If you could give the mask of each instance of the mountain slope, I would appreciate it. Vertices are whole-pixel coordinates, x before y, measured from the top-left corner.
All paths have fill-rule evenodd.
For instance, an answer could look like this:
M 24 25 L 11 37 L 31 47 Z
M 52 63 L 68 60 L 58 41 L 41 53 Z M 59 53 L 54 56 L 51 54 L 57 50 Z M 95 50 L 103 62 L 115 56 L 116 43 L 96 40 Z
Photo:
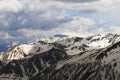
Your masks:
M 120 42 L 117 43 L 108 47 L 104 49 L 100 49 L 95 51 L 85 52 L 82 54 L 78 54 L 80 55 L 73 56 L 70 58 L 63 61 L 58 62 L 54 67 L 52 65 L 51 68 L 46 69 L 43 73 L 43 75 L 39 74 L 32 78 L 32 80 L 36 79 L 47 80 L 57 80 L 55 79 L 60 80 L 119 80 L 120 78 L 120 53 L 119 55 L 120 51 Z M 99 58 L 97 58 L 101 55 L 104 55 L 103 56 Z M 102 54 L 102 53 L 107 54 L 107 56 Z M 112 55 L 112 59 L 110 56 Z M 87 53 L 89 52 L 90 54 Z M 110 52 L 111 54 L 109 54 Z M 104 56 L 104 60 L 103 58 Z M 119 51 L 116 51 L 117 50 Z
M 16 77 L 18 79 L 23 79 L 36 80 L 40 79 L 41 80 L 78 80 L 118 80 L 120 79 L 119 74 L 120 76 L 120 70 L 119 72 L 120 66 L 120 46 L 120 42 L 117 43 L 102 49 L 100 49 L 88 51 L 85 52 L 77 55 L 72 56 L 68 56 L 66 52 L 63 50 L 53 48 L 50 50 L 44 53 L 42 53 L 32 56 L 32 57 L 21 60 L 15 60 L 10 62 L 6 65 L 2 65 L 1 70 L 0 68 L 1 79 L 8 78 L 12 78 Z M 106 55 L 105 55 L 99 58 L 97 58 L 101 55 L 103 55 L 103 53 L 108 55 L 106 58 Z M 111 56 L 114 58 L 109 57 L 111 52 L 112 51 L 114 55 Z M 108 61 L 109 58 L 112 61 Z M 119 51 L 115 52 L 117 48 L 117 50 Z M 105 62 L 106 60 L 107 62 L 107 63 Z M 104 60 L 103 58 L 104 56 Z M 115 55 L 117 56 L 114 56 Z M 7 76 L 8 75 L 10 76 Z
M 18 79 L 20 78 L 27 79 L 25 78 L 30 78 L 35 76 L 40 72 L 41 72 L 45 69 L 52 65 L 53 65 L 59 61 L 62 60 L 67 59 L 69 57 L 64 51 L 57 49 L 53 48 L 48 51 L 43 53 L 37 54 L 29 58 L 24 59 L 20 60 L 14 60 L 10 62 L 5 65 L 2 66 L 5 66 L 1 68 L 0 71 L 1 79 L 5 79 L 3 78 L 7 75 L 9 75 L 8 79 L 11 75 L 13 77 L 11 78 L 17 77 Z
M 5 52 L 1 55 L 0 70 L 0 80 L 10 79 L 31 80 L 120 80 L 120 40 L 119 42 L 120 36 L 118 35 L 108 34 L 106 35 L 98 35 L 85 38 L 78 37 L 68 38 L 63 39 L 52 43 L 47 43 L 43 41 L 36 41 L 26 44 L 22 44 L 16 45 L 12 48 Z M 22 55 L 23 57 L 20 56 Z

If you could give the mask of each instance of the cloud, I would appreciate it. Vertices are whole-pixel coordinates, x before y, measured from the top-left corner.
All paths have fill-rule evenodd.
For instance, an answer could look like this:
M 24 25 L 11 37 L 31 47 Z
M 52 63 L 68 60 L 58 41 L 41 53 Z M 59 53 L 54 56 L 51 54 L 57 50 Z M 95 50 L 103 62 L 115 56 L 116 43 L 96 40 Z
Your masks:
M 29 29 L 22 29 L 18 31 L 22 33 L 27 37 L 35 36 L 34 37 L 36 36 L 37 37 L 48 37 L 53 36 L 53 35 L 58 33 L 67 34 L 74 35 L 72 34 L 81 36 L 90 35 L 91 35 L 90 31 L 95 29 L 95 25 L 94 27 L 95 23 L 96 22 L 92 19 L 83 17 L 77 17 L 79 16 L 75 17 L 72 17 L 72 20 L 63 24 L 59 27 L 54 28 L 50 30 L 45 31 L 41 30 L 33 29 L 35 30 L 31 29 L 27 30 Z M 70 15 L 69 17 L 71 17 Z
M 56 1 L 69 2 L 76 3 L 80 3 L 89 2 L 100 1 L 98 0 L 54 0 Z
M 0 38 L 5 39 L 11 38 L 13 37 L 8 34 L 8 33 L 1 31 L 0 32 Z
M 67 33 L 65 32 L 69 33 L 69 32 L 83 34 L 90 33 L 92 31 L 96 28 L 96 23 L 93 19 L 89 18 L 82 17 L 76 16 L 77 17 L 73 17 L 73 20 L 67 23 L 62 25 L 63 27 L 62 26 L 63 31 L 61 32 Z
M 23 34 L 25 38 L 26 37 L 34 37 L 32 36 L 37 37 L 42 37 L 42 33 L 44 37 L 46 35 L 44 35 L 42 30 L 34 29 L 19 29 L 18 32 Z
M 44 30 L 48 30 L 53 28 L 58 27 L 62 24 L 68 22 L 72 20 L 72 17 L 68 17 L 67 15 L 63 17 L 61 16 L 56 16 L 56 14 L 54 14 L 51 10 L 50 12 L 48 11 L 43 14 L 35 13 L 34 12 L 32 13 L 26 13 L 24 12 L 20 13 L 22 12 L 13 15 L 9 15 L 3 16 L 1 22 L 2 20 L 1 25 L 6 27 L 0 27 L 0 30 L 7 30 L 5 31 L 10 30 L 17 30 L 22 28 L 39 29 Z
M 57 16 L 54 12 L 50 11 L 51 12 L 47 11 L 43 14 L 33 13 L 27 13 L 23 12 L 17 13 L 13 15 L 5 15 L 1 16 L 1 19 L 0 26 L 4 26 L 2 27 L 0 27 L 0 30 L 6 32 L 12 36 L 15 37 L 21 37 L 23 36 L 24 38 L 24 34 L 21 34 L 23 33 L 18 31 L 22 29 L 30 30 L 29 29 L 35 30 L 33 29 L 36 29 L 46 31 L 59 27 L 65 23 L 66 23 L 72 20 L 73 18 L 65 14 L 66 15 Z
M 36 36 L 40 36 L 45 35 L 43 36 L 48 36 L 52 35 L 56 33 L 67 32 L 75 32 L 83 34 L 88 34 L 92 32 L 101 31 L 105 32 L 104 31 L 105 29 L 103 30 L 97 27 L 95 19 L 83 17 L 71 15 L 67 12 L 68 10 L 75 11 L 78 13 L 76 14 L 84 13 L 88 13 L 86 14 L 93 13 L 100 13 L 106 11 L 107 11 L 108 7 L 112 6 L 111 5 L 111 0 L 43 0 L 21 0 L 0 0 L 0 30 L 11 37 L 27 37 Z M 119 0 L 115 0 L 117 1 Z M 114 4 L 116 4 L 115 2 Z M 97 31 L 94 31 L 95 30 Z
M 21 3 L 17 0 L 9 0 L 11 1 L 7 0 L 0 0 L 0 13 L 16 13 L 20 11 L 20 9 L 21 11 L 23 7 Z
M 120 30 L 119 32 L 120 28 L 120 26 L 110 26 L 109 29 L 110 32 L 113 33 L 120 34 Z

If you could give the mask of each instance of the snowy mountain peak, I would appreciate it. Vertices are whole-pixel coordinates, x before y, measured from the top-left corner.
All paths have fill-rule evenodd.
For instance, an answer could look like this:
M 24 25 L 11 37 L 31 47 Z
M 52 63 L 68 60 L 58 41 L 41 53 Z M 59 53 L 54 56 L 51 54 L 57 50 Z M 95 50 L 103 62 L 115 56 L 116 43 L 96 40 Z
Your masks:
M 56 47 L 60 49 L 65 50 L 65 51 L 68 55 L 72 55 L 79 54 L 83 52 L 88 51 L 94 49 L 99 49 L 104 48 L 110 45 L 114 44 L 119 41 L 120 41 L 120 36 L 115 34 L 116 35 L 112 34 L 108 33 L 110 34 L 102 35 L 96 35 L 84 38 L 82 37 L 75 37 L 69 38 L 71 37 L 59 38 L 52 38 L 42 39 L 38 39 L 32 42 L 25 44 L 23 44 L 13 43 L 13 47 L 9 49 L 1 55 L 1 60 L 6 61 L 17 59 L 23 59 L 23 58 L 31 55 L 35 55 L 36 54 L 45 52 L 50 50 L 51 48 Z
M 9 49 L 0 56 L 2 56 L 1 60 L 3 61 L 7 61 L 17 59 L 21 59 L 25 57 L 30 55 L 34 55 L 40 53 L 42 53 L 51 49 L 52 47 L 53 46 L 49 44 L 42 41 L 38 41 L 40 42 L 33 42 L 26 44 L 22 44 L 16 45 Z

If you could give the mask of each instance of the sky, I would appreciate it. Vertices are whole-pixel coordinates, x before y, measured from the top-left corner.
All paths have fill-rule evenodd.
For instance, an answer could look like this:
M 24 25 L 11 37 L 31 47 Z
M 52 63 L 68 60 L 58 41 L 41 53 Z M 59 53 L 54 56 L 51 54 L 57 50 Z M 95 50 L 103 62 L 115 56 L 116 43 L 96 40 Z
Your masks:
M 80 36 L 87 36 L 95 34 L 115 33 L 120 34 L 120 15 L 120 0 L 0 0 L 0 39 L 19 38 L 35 38 L 48 37 L 52 36 L 56 34 L 64 34 Z

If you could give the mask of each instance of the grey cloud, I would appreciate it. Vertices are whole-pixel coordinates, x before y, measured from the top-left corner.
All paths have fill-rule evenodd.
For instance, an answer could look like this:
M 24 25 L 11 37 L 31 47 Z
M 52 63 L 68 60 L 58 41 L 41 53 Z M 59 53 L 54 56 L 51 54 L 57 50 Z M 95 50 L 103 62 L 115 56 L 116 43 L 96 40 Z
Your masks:
M 80 3 L 89 2 L 100 1 L 98 0 L 53 0 L 56 1 L 60 1 L 67 2 L 76 3 Z
M 94 9 L 88 9 L 84 10 L 77 10 L 78 13 L 89 13 L 87 14 L 98 12 L 98 10 Z
M 7 32 L 9 33 L 7 34 L 10 34 L 10 36 L 15 37 L 25 37 L 23 36 L 25 35 L 20 32 L 15 30 L 11 30 Z
M 27 13 L 25 11 L 21 11 L 23 12 L 19 12 L 14 14 L 7 14 L 4 18 L 8 24 L 8 26 L 4 26 L 4 23 L 0 23 L 0 30 L 4 31 L 8 33 L 12 36 L 17 37 L 24 36 L 24 34 L 20 33 L 19 30 L 22 29 L 37 29 L 45 31 L 50 30 L 56 28 L 61 26 L 59 25 L 61 25 L 68 22 L 72 20 L 72 17 L 68 16 L 63 16 L 65 17 L 60 18 L 57 16 L 53 14 L 46 11 L 45 13 L 41 13 L 37 12 L 39 13 L 35 12 Z

